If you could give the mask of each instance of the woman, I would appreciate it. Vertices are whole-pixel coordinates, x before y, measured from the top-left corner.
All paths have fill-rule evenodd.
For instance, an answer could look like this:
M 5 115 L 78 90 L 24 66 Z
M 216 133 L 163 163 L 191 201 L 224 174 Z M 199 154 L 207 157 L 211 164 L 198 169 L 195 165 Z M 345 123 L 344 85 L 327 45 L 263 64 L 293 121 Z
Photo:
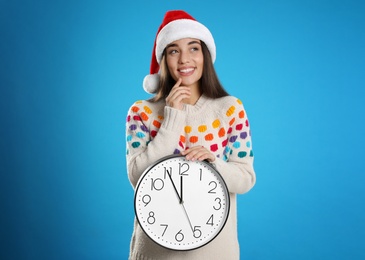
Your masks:
M 152 57 L 150 75 L 146 76 L 143 84 L 146 91 L 155 94 L 152 99 L 145 101 L 138 101 L 132 105 L 128 112 L 126 133 L 127 137 L 127 160 L 128 176 L 131 184 L 135 187 L 141 175 L 148 166 L 162 157 L 173 154 L 181 154 L 189 160 L 207 160 L 214 165 L 221 174 L 225 181 L 229 190 L 231 203 L 229 218 L 223 230 L 213 241 L 201 248 L 190 251 L 175 251 L 164 248 L 156 244 L 145 235 L 136 220 L 131 243 L 130 259 L 210 259 L 227 259 L 232 260 L 239 259 L 239 248 L 237 234 L 236 194 L 246 193 L 254 186 L 256 178 L 253 168 L 253 157 L 250 131 L 246 113 L 240 100 L 228 94 L 220 84 L 213 66 L 215 59 L 215 47 L 214 40 L 209 30 L 184 11 L 168 11 L 165 16 L 156 36 Z

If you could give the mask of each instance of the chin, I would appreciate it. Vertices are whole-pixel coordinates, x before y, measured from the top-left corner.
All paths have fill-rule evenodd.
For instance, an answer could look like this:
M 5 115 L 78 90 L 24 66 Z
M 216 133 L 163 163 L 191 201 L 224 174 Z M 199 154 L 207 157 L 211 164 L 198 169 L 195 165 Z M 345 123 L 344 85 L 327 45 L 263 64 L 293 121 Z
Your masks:
M 187 86 L 191 86 L 197 84 L 198 81 L 192 80 L 184 80 L 183 78 L 181 86 L 182 85 Z

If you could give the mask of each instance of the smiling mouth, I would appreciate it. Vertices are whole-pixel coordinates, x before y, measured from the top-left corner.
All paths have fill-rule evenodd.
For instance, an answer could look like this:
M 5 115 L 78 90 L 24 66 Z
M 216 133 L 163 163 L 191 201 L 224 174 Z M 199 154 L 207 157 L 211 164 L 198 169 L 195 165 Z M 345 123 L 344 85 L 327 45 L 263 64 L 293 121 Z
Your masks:
M 195 69 L 196 68 L 186 68 L 182 69 L 178 69 L 179 73 L 182 75 L 189 75 L 193 73 Z

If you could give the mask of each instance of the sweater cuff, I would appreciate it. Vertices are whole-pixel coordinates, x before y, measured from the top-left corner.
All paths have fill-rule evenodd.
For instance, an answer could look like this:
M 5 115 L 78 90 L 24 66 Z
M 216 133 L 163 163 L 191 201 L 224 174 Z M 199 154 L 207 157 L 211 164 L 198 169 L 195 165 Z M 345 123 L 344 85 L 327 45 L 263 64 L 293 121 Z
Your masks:
M 166 106 L 164 109 L 164 119 L 161 127 L 162 127 L 169 131 L 173 131 L 176 130 L 181 131 L 181 128 L 184 126 L 185 122 L 186 114 L 184 111 L 176 109 L 169 107 Z

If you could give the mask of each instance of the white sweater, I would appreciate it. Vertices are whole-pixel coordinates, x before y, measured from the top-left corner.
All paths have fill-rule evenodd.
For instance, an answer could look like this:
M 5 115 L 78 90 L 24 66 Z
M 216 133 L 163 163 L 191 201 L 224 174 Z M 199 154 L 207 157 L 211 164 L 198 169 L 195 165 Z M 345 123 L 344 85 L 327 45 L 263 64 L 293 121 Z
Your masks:
M 132 237 L 130 256 L 131 260 L 176 260 L 180 259 L 199 260 L 219 260 L 223 259 L 234 260 L 239 260 L 239 248 L 237 232 L 236 194 L 246 193 L 254 186 L 256 178 L 253 166 L 253 158 L 250 128 L 246 113 L 240 100 L 232 96 L 215 99 L 206 98 L 203 94 L 195 105 L 184 105 L 183 111 L 167 107 L 164 101 L 155 102 L 143 101 L 138 101 L 132 105 L 128 112 L 126 129 L 127 149 L 127 162 L 128 176 L 131 184 L 135 187 L 141 175 L 148 166 L 162 157 L 173 154 L 177 154 L 190 147 L 203 146 L 210 150 L 216 157 L 214 164 L 224 179 L 230 192 L 231 204 L 229 218 L 222 232 L 211 242 L 205 246 L 191 251 L 175 251 L 166 249 L 158 245 L 148 238 L 135 219 L 134 230 Z

